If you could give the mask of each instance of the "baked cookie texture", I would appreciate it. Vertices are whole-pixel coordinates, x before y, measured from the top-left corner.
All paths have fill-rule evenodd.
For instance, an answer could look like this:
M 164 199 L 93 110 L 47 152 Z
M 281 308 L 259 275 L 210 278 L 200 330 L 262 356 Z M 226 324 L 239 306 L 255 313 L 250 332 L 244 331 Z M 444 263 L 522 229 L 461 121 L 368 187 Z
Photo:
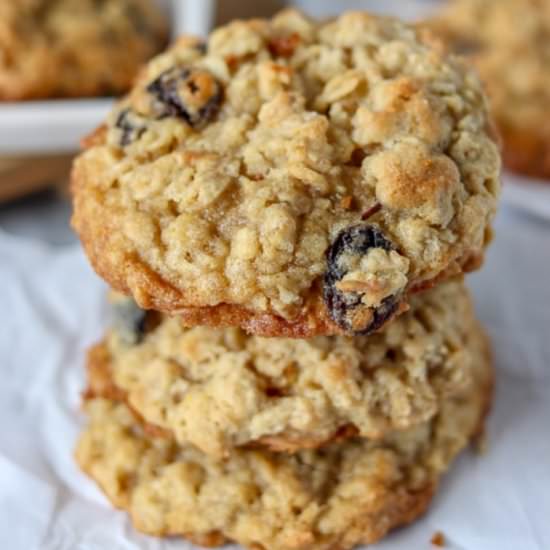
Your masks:
M 121 94 L 129 89 L 141 65 L 164 48 L 168 38 L 168 22 L 153 0 L 0 0 L 0 100 L 19 100 L 58 97 L 72 97 Z
M 266 336 L 310 337 L 317 335 L 372 333 L 406 308 L 410 293 L 448 276 L 480 265 L 499 194 L 499 153 L 493 137 L 484 94 L 476 75 L 463 62 L 422 40 L 423 34 L 395 20 L 353 12 L 327 22 L 316 22 L 290 9 L 270 20 L 237 21 L 213 32 L 205 43 L 186 37 L 146 67 L 132 91 L 116 108 L 104 126 L 86 140 L 87 149 L 76 162 L 73 170 L 74 226 L 95 269 L 117 290 L 133 295 L 140 307 L 181 315 L 188 325 L 240 326 L 248 332 Z
M 544 122 L 550 107 L 550 49 L 548 38 L 550 31 L 550 3 L 545 0 L 454 0 L 432 25 L 456 49 L 471 57 L 487 86 L 495 118 L 503 138 L 504 162 L 510 168 L 532 176 L 550 177 L 550 125 Z
M 442 402 L 439 414 L 431 420 L 412 429 L 386 434 L 383 440 L 353 439 L 314 451 L 302 451 L 293 455 L 256 450 L 237 450 L 227 461 L 215 461 L 190 446 L 180 446 L 169 438 L 152 435 L 123 402 L 98 397 L 88 400 L 85 406 L 91 423 L 80 439 L 76 453 L 79 464 L 101 487 L 113 504 L 128 511 L 137 529 L 152 535 L 181 535 L 201 545 L 220 545 L 227 541 L 235 541 L 246 547 L 283 550 L 349 548 L 357 544 L 375 542 L 396 526 L 410 522 L 425 511 L 437 487 L 438 481 L 456 456 L 480 430 L 490 401 L 492 374 L 489 358 L 476 366 L 474 381 L 467 392 Z
M 156 319 L 124 300 L 114 303 L 119 328 L 112 330 L 103 343 L 91 350 L 87 360 L 92 394 L 121 398 L 147 422 L 172 433 L 180 444 L 193 444 L 202 451 L 218 459 L 229 456 L 236 446 L 262 445 L 276 451 L 292 451 L 318 447 L 332 440 L 358 436 L 380 439 L 389 431 L 402 430 L 424 423 L 438 413 L 441 401 L 462 392 L 471 385 L 472 369 L 484 359 L 484 344 L 468 293 L 461 281 L 452 281 L 412 298 L 410 310 L 377 334 L 366 337 L 319 337 L 309 340 L 263 338 L 247 335 L 240 329 L 184 328 L 177 317 Z

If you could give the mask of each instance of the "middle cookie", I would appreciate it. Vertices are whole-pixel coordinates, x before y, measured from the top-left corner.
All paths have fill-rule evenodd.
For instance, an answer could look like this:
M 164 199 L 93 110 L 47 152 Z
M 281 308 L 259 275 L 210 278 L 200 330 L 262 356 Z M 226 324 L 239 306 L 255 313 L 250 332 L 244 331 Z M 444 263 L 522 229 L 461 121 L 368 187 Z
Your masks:
M 454 280 L 412 298 L 410 310 L 377 334 L 366 337 L 317 337 L 309 340 L 275 339 L 249 336 L 239 329 L 184 328 L 180 319 L 140 310 L 129 299 L 115 299 L 115 325 L 102 343 L 91 350 L 88 361 L 92 388 L 104 394 L 106 384 L 148 423 L 172 432 L 180 443 L 192 443 L 206 453 L 220 458 L 228 455 L 232 448 L 250 444 L 262 445 L 278 452 L 317 447 L 332 440 L 356 435 L 380 439 L 388 430 L 405 429 L 428 420 L 438 412 L 441 398 L 461 392 L 470 381 L 472 364 L 480 360 L 477 342 L 480 332 L 464 282 Z

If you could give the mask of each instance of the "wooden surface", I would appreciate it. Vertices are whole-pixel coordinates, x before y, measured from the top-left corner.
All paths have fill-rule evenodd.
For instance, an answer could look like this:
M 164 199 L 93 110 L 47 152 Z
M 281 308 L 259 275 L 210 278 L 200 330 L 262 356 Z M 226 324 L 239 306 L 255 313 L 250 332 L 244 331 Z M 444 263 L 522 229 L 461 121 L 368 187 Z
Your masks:
M 291 3 L 284 0 L 263 0 L 260 2 L 256 0 L 219 0 L 217 4 L 216 21 L 217 25 L 226 23 L 231 20 L 237 18 L 265 17 L 269 17 L 286 6 Z
M 52 156 L 12 157 L 0 157 L 0 204 L 48 187 L 65 187 L 68 180 L 73 155 L 54 155 Z

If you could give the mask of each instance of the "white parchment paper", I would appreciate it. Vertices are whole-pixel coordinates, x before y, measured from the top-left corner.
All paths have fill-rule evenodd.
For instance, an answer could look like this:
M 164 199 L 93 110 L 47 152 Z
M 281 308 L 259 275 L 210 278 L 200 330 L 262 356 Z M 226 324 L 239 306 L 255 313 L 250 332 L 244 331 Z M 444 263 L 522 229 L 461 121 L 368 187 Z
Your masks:
M 78 246 L 52 248 L 26 238 L 0 233 L 0 550 L 190 549 L 190 545 L 181 541 L 160 541 L 135 534 L 124 512 L 113 511 L 96 486 L 78 471 L 71 454 L 83 419 L 78 408 L 84 383 L 84 349 L 100 337 L 105 324 L 104 286 L 92 272 Z M 550 546 L 550 226 L 535 219 L 504 210 L 497 219 L 497 238 L 489 253 L 484 270 L 469 278 L 481 317 L 493 338 L 498 373 L 495 407 L 489 422 L 489 451 L 484 457 L 466 452 L 445 479 L 428 515 L 410 528 L 402 529 L 374 548 L 386 550 L 412 550 L 430 548 L 429 539 L 436 529 L 445 533 L 448 548 L 459 550 L 548 550 Z
M 112 509 L 95 485 L 79 472 L 72 457 L 75 441 L 84 420 L 79 412 L 80 394 L 84 386 L 84 349 L 102 336 L 106 317 L 104 298 L 105 287 L 91 271 L 81 251 L 75 246 L 52 248 L 23 236 L 17 237 L 0 232 L 0 550 L 181 550 L 193 547 L 182 541 L 161 541 L 136 534 L 124 513 Z M 429 550 L 429 540 L 436 529 L 443 532 L 450 550 L 550 550 L 550 224 L 509 211 L 502 211 L 497 222 L 497 236 L 483 271 L 470 277 L 480 315 L 493 339 L 497 369 L 496 399 L 488 427 L 489 449 L 484 457 L 465 452 L 443 482 L 429 513 L 420 521 L 393 534 L 373 550 Z M 327 15 L 345 8 L 367 8 L 389 11 L 411 19 L 425 14 L 439 4 L 436 0 L 341 0 L 300 0 L 295 3 L 318 15 Z M 505 189 L 505 200 L 544 217 L 550 210 L 550 199 L 546 190 L 511 185 Z M 26 236 L 28 220 L 11 220 L 10 225 Z

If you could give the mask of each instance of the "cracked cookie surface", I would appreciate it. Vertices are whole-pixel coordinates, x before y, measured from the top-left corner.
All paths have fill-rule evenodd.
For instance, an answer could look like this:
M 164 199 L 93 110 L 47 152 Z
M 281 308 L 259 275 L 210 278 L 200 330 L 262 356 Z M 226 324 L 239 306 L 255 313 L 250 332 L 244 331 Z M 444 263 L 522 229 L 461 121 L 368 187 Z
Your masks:
M 345 549 L 379 540 L 392 528 L 412 521 L 424 512 L 437 488 L 439 478 L 448 468 L 455 457 L 482 428 L 484 417 L 490 403 L 492 376 L 489 356 L 475 368 L 474 382 L 463 395 L 443 400 L 439 414 L 430 421 L 409 430 L 387 434 L 383 440 L 353 439 L 315 451 L 302 451 L 293 455 L 255 450 L 237 450 L 227 461 L 215 461 L 190 446 L 179 446 L 171 438 L 153 436 L 147 426 L 140 423 L 124 403 L 95 396 L 85 404 L 91 422 L 81 437 L 75 453 L 81 468 L 98 483 L 114 505 L 128 511 L 136 528 L 148 534 L 160 536 L 183 536 L 200 545 L 216 546 L 232 540 L 250 548 L 309 550 L 340 548 Z
M 0 100 L 17 100 L 59 97 L 81 97 L 124 93 L 129 89 L 141 65 L 164 48 L 168 38 L 168 23 L 152 0 L 0 0 Z
M 88 362 L 90 391 L 102 395 L 123 396 L 130 407 L 147 422 L 173 434 L 181 444 L 192 444 L 215 458 L 229 456 L 236 447 L 251 445 L 292 452 L 304 448 L 313 448 L 357 435 L 379 440 L 388 431 L 406 429 L 425 422 L 437 414 L 442 400 L 460 393 L 471 383 L 472 369 L 484 360 L 483 339 L 468 293 L 462 281 L 451 281 L 413 297 L 410 310 L 379 333 L 366 337 L 318 337 L 308 340 L 264 338 L 246 335 L 241 329 L 184 328 L 179 319 L 141 311 L 126 298 L 114 301 L 116 326 L 101 344 L 90 351 Z
M 454 0 L 432 25 L 457 50 L 471 57 L 487 86 L 495 118 L 503 139 L 505 164 L 512 169 L 531 175 L 550 178 L 550 125 L 545 122 L 550 104 L 550 3 L 544 0 Z
M 351 12 L 329 22 L 318 23 L 294 11 L 285 11 L 271 20 L 238 21 L 214 31 L 206 43 L 183 37 L 173 48 L 150 63 L 131 92 L 99 130 L 87 140 L 88 148 L 76 162 L 73 173 L 74 225 L 96 270 L 115 288 L 134 297 L 141 307 L 180 314 L 188 325 L 237 326 L 257 335 L 303 337 L 343 333 L 369 334 L 406 309 L 411 292 L 432 284 L 436 280 L 480 265 L 499 194 L 499 153 L 492 137 L 485 99 L 478 77 L 459 60 L 423 42 L 420 33 L 398 21 Z

